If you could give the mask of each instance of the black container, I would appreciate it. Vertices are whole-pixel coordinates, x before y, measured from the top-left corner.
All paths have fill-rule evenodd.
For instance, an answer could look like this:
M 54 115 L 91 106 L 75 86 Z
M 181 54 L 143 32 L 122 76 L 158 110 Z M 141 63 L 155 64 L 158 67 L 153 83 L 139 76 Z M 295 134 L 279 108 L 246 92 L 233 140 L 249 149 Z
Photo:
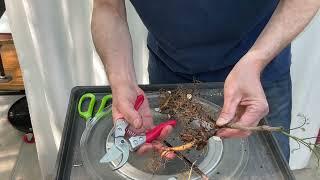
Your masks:
M 72 90 L 69 102 L 69 105 L 62 137 L 56 164 L 55 173 L 51 179 L 63 180 L 74 179 L 80 180 L 91 179 L 90 175 L 82 164 L 82 159 L 79 147 L 82 133 L 85 128 L 85 123 L 78 114 L 77 105 L 79 100 L 82 95 L 89 92 L 95 94 L 99 101 L 104 95 L 112 93 L 109 86 L 95 86 L 93 87 L 76 87 Z M 236 179 L 295 179 L 279 148 L 277 143 L 272 133 L 265 133 L 255 133 L 248 138 L 248 150 L 250 149 L 248 160 L 245 167 L 241 171 L 241 175 Z M 201 97 L 222 107 L 223 101 L 223 83 L 206 83 L 197 86 L 200 91 Z M 139 86 L 146 92 L 155 92 L 161 89 L 169 90 L 181 86 L 188 88 L 193 87 L 193 84 L 184 84 L 182 85 L 145 85 Z M 222 179 L 228 175 L 224 173 L 224 169 L 215 170 L 217 179 Z M 116 175 L 116 172 L 109 171 L 114 175 L 110 175 L 110 179 L 114 179 L 115 176 L 122 180 L 123 178 Z M 234 152 L 235 156 L 239 152 Z M 264 120 L 260 123 L 266 123 Z

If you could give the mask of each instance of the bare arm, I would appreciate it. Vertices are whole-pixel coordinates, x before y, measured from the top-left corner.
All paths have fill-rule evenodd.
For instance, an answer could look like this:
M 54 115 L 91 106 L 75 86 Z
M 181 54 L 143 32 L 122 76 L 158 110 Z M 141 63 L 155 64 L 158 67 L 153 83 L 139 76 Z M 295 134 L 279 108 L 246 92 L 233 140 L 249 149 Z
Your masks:
M 108 79 L 110 83 L 111 87 L 115 88 L 123 84 L 136 84 L 135 74 L 133 65 L 132 56 L 132 44 L 127 22 L 126 15 L 125 5 L 123 0 L 94 0 L 94 5 L 92 17 L 92 34 L 93 40 L 96 50 L 104 64 L 107 72 Z
M 99 55 L 104 64 L 112 91 L 113 97 L 113 119 L 126 118 L 130 124 L 135 125 L 137 129 L 142 127 L 142 122 L 141 115 L 137 111 L 133 109 L 135 100 L 138 95 L 144 93 L 138 87 L 136 81 L 132 57 L 132 44 L 128 26 L 126 16 L 125 4 L 123 0 L 95 0 L 92 17 L 92 35 L 94 44 Z
M 257 60 L 258 70 L 262 71 L 265 66 L 284 48 L 301 32 L 302 32 L 318 11 L 320 7 L 320 0 L 280 0 L 280 1 L 273 15 L 263 31 L 247 55 L 251 54 L 262 60 Z
M 266 114 L 267 116 L 269 110 L 267 101 L 261 84 L 260 77 L 262 71 L 272 60 L 280 52 L 303 30 L 316 14 L 320 6 L 320 0 L 280 0 L 280 1 L 272 17 L 248 53 L 242 57 L 229 74 L 225 82 L 224 89 L 224 103 L 222 111 L 217 122 L 218 125 L 223 125 L 232 121 L 245 126 L 255 126 Z M 218 135 L 224 137 L 247 137 L 251 132 L 243 132 L 243 131 L 227 129 L 219 132 Z
M 92 36 L 95 47 L 106 69 L 109 82 L 111 86 L 113 99 L 112 106 L 112 114 L 114 121 L 120 118 L 124 118 L 136 129 L 134 130 L 140 132 L 153 127 L 153 122 L 152 117 L 147 98 L 146 97 L 143 103 L 137 112 L 134 108 L 134 104 L 138 95 L 145 94 L 137 85 L 132 57 L 132 43 L 127 22 L 124 0 L 94 0 L 94 5 L 92 19 Z M 156 147 L 146 142 L 142 147 L 139 148 L 138 153 L 142 153 Z M 159 139 L 163 139 L 172 131 L 172 127 L 165 127 L 161 133 Z

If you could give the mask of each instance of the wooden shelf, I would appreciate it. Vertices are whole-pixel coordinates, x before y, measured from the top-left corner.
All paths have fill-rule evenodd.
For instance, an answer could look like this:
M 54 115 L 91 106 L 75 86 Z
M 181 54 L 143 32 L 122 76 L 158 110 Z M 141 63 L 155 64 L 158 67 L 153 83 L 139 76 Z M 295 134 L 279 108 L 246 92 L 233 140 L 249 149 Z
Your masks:
M 10 38 L 6 39 L 5 38 L 1 39 L 1 34 L 0 37 L 0 46 L 1 44 L 0 52 L 5 72 L 6 75 L 10 75 L 13 79 L 7 83 L 0 83 L 0 90 L 24 90 L 24 85 L 21 71 L 16 51 L 15 47 L 12 41 Z

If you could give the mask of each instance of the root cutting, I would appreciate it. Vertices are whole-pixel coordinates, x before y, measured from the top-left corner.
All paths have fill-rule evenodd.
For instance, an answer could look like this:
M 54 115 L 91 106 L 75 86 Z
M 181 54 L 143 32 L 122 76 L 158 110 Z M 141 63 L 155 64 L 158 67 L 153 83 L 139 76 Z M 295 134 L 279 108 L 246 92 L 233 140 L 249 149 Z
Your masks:
M 238 124 L 234 123 L 230 123 L 223 126 L 217 126 L 216 121 L 220 112 L 215 112 L 210 107 L 206 107 L 202 104 L 195 100 L 199 98 L 199 92 L 196 85 L 192 88 L 188 89 L 180 87 L 176 89 L 170 91 L 162 90 L 160 92 L 160 109 L 162 113 L 165 113 L 176 119 L 181 123 L 182 127 L 182 131 L 180 134 L 180 138 L 185 144 L 180 146 L 167 149 L 173 151 L 187 150 L 193 148 L 200 150 L 206 145 L 209 138 L 215 135 L 218 130 L 224 128 L 236 129 L 245 131 L 262 132 L 277 132 L 281 133 L 306 146 L 315 153 L 314 148 L 320 148 L 314 144 L 309 144 L 306 140 L 310 138 L 304 138 L 304 139 L 293 136 L 287 131 L 282 127 L 273 127 L 265 125 L 250 127 L 242 126 Z M 302 129 L 307 124 L 308 119 L 305 115 L 299 114 L 298 116 L 302 118 L 302 124 L 298 127 L 292 129 L 290 130 Z M 191 122 L 199 121 L 200 127 L 195 129 L 195 128 L 191 126 Z M 316 154 L 320 158 L 320 154 Z
M 180 139 L 183 143 L 182 145 L 171 147 L 164 147 L 159 157 L 162 159 L 169 153 L 181 154 L 180 152 L 192 149 L 201 150 L 207 145 L 209 139 L 214 136 L 219 129 L 225 128 L 236 129 L 244 131 L 263 132 L 278 132 L 296 141 L 300 145 L 301 144 L 307 147 L 315 154 L 318 159 L 318 167 L 320 160 L 320 151 L 315 149 L 320 149 L 319 145 L 309 143 L 306 141 L 313 138 L 299 138 L 292 135 L 282 127 L 273 127 L 264 125 L 253 127 L 242 126 L 235 123 L 229 123 L 223 126 L 217 126 L 216 121 L 220 112 L 214 111 L 211 107 L 207 107 L 197 101 L 201 96 L 195 85 L 192 89 L 187 89 L 179 87 L 176 89 L 168 91 L 166 90 L 160 90 L 160 99 L 159 112 L 177 120 L 179 125 L 181 126 Z M 290 130 L 302 129 L 306 124 L 307 120 L 306 116 L 298 115 L 304 119 L 302 125 L 296 128 Z M 189 177 L 190 179 L 192 171 L 194 168 L 194 163 L 189 162 L 190 168 Z M 196 168 L 200 176 L 205 180 L 206 177 L 200 170 Z M 193 126 L 198 123 L 197 127 Z

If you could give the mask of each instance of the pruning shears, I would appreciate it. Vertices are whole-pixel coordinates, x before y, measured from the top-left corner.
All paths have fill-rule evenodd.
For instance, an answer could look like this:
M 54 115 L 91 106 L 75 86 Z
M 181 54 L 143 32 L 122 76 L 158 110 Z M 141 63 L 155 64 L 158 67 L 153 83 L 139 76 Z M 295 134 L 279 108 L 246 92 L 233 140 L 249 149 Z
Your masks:
M 118 159 L 121 157 L 121 160 L 118 165 L 115 166 L 113 170 L 116 170 L 122 167 L 128 160 L 130 151 L 134 151 L 138 149 L 142 145 L 145 143 L 150 143 L 157 139 L 161 133 L 162 129 L 168 126 L 176 126 L 176 120 L 170 120 L 166 122 L 161 123 L 152 129 L 147 131 L 145 133 L 137 135 L 133 133 L 128 128 L 129 124 L 127 122 L 124 118 L 120 118 L 115 121 L 114 132 L 114 143 L 111 148 L 107 150 L 106 154 L 100 159 L 100 163 L 108 163 Z M 135 110 L 139 109 L 144 100 L 144 96 L 140 94 L 137 98 L 134 106 Z
M 94 94 L 90 93 L 85 93 L 87 94 L 82 95 L 79 101 L 78 106 L 78 110 L 79 114 L 86 122 L 86 127 L 90 121 L 96 116 L 99 114 L 101 114 L 105 108 L 107 104 L 107 102 L 111 100 L 112 99 L 112 95 L 105 95 L 102 99 L 99 106 L 98 110 L 94 116 L 94 107 L 96 103 L 96 97 Z M 87 99 L 91 100 L 90 101 L 88 107 L 86 111 L 82 111 L 82 106 L 83 102 Z

